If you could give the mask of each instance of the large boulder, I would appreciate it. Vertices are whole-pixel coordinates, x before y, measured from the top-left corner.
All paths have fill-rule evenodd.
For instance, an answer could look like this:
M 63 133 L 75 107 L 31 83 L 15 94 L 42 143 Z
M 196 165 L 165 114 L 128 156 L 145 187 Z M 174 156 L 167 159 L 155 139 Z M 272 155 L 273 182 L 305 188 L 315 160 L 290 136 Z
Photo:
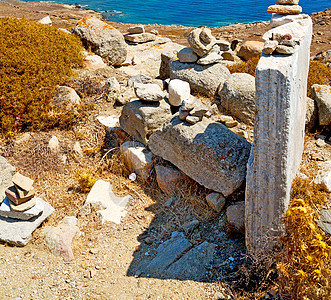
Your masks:
M 311 89 L 312 93 L 312 97 L 316 102 L 318 107 L 319 125 L 331 125 L 331 86 L 326 85 L 322 85 L 314 84 Z
M 246 166 L 250 150 L 250 144 L 244 139 L 234 133 L 221 124 L 204 119 L 194 125 L 190 125 L 180 120 L 178 114 L 166 120 L 163 125 L 151 135 L 150 139 L 149 146 L 153 154 L 160 156 L 164 159 L 171 162 L 187 175 L 202 185 L 210 189 L 221 193 L 226 197 L 241 187 L 245 180 L 246 174 Z
M 212 36 L 211 31 L 210 29 L 206 28 L 196 28 L 190 32 L 187 38 L 190 45 L 193 50 L 197 55 L 201 57 L 208 53 L 216 43 L 216 38 Z
M 221 107 L 225 110 L 226 114 L 228 114 L 239 119 L 241 121 L 245 123 L 250 125 L 254 125 L 255 107 L 255 79 L 252 75 L 244 73 L 235 73 L 230 75 L 225 82 L 222 89 L 218 91 L 221 98 Z
M 189 83 L 192 90 L 204 96 L 211 97 L 215 96 L 218 90 L 222 88 L 225 81 L 230 75 L 229 70 L 223 65 L 219 63 L 211 65 L 203 65 L 186 63 L 182 63 L 178 60 L 170 62 L 170 79 L 179 79 L 185 81 Z
M 130 135 L 136 140 L 146 145 L 148 144 L 148 140 L 149 136 L 153 133 L 153 131 L 160 127 L 167 118 L 171 116 L 170 105 L 163 100 L 159 102 L 147 102 L 139 100 L 135 100 L 128 103 L 123 107 L 121 115 L 119 120 L 120 124 L 120 127 Z
M 74 29 L 74 33 L 78 35 L 82 40 L 86 47 L 89 47 L 94 52 L 100 56 L 110 65 L 120 65 L 126 60 L 127 54 L 127 46 L 123 36 L 119 31 L 110 25 L 96 18 L 92 17 L 84 17 L 76 26 Z
M 259 57 L 261 55 L 264 45 L 264 43 L 263 42 L 255 41 L 246 41 L 241 47 L 238 53 L 238 56 L 246 61 L 251 59 L 255 57 Z

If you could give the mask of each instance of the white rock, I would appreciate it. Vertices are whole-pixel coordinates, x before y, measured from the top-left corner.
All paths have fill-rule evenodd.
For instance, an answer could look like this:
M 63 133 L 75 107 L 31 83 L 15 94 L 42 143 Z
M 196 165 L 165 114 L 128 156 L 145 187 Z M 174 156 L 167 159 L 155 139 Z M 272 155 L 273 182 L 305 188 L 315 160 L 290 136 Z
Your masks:
M 52 22 L 49 16 L 47 16 L 38 21 L 38 23 L 41 23 L 42 24 L 51 26 L 52 24 Z
M 190 87 L 189 83 L 178 79 L 174 79 L 170 81 L 168 89 L 169 93 L 169 103 L 174 106 L 179 106 L 181 105 L 183 100 L 190 98 Z
M 288 15 L 272 14 L 271 22 L 271 26 L 272 28 L 277 27 L 282 25 L 300 20 L 307 19 L 308 17 L 308 15 L 304 14 L 292 15 Z
M 85 57 L 86 64 L 86 68 L 90 70 L 94 70 L 102 68 L 106 68 L 107 66 L 107 65 L 99 55 L 95 55 L 95 54 L 93 55 L 89 55 Z
M 81 101 L 80 97 L 74 89 L 70 87 L 64 86 L 58 86 L 56 89 L 56 93 L 57 93 L 56 97 L 53 101 L 54 105 L 58 106 L 59 107 L 64 107 L 68 110 L 72 109 L 75 105 L 76 106 L 80 105 Z
M 320 185 L 324 190 L 330 193 L 331 193 L 331 160 L 321 163 L 319 166 L 319 172 L 315 180 L 315 183 Z
M 299 41 L 303 39 L 305 35 L 305 29 L 304 31 L 305 26 L 297 21 L 289 23 L 288 23 L 274 28 L 266 32 L 263 36 L 263 40 L 267 41 L 272 39 L 272 35 L 275 33 L 283 35 L 288 34 L 290 34 L 295 41 Z M 306 19 L 302 21 L 304 21 L 309 22 L 310 19 Z
M 59 152 L 60 150 L 60 146 L 58 138 L 56 136 L 52 136 L 52 138 L 50 139 L 48 143 L 48 147 L 53 151 L 55 152 Z
M 83 151 L 79 142 L 80 141 L 76 141 L 73 147 L 74 152 L 78 155 L 81 156 L 83 155 Z
M 98 115 L 97 120 L 109 130 L 111 130 L 117 127 L 118 127 L 119 122 L 119 118 L 114 116 L 99 116 Z
M 151 152 L 142 144 L 138 142 L 128 141 L 121 145 L 121 151 L 124 157 L 126 163 L 128 167 L 136 173 L 143 181 L 147 180 L 151 170 L 152 164 L 152 160 L 153 156 Z
M 88 195 L 84 205 L 89 204 L 99 210 L 97 212 L 100 216 L 103 223 L 107 221 L 113 222 L 120 225 L 121 218 L 126 215 L 125 209 L 128 202 L 131 198 L 131 195 L 120 197 L 122 196 L 116 196 L 112 190 L 112 185 L 108 182 L 102 180 L 98 180 L 94 185 Z
M 164 96 L 163 92 L 158 84 L 149 83 L 145 84 L 137 84 L 139 83 L 135 84 L 134 89 L 136 96 L 140 99 L 145 101 L 156 102 L 162 100 Z

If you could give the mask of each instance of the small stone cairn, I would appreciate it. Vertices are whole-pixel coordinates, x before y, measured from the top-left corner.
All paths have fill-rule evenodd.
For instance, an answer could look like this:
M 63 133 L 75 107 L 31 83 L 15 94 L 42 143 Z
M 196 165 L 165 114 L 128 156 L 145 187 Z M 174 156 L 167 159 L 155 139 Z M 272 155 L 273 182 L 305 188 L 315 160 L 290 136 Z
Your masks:
M 297 41 L 294 40 L 291 34 L 288 33 L 286 34 L 273 33 L 270 39 L 266 41 L 263 49 L 263 53 L 269 55 L 276 53 L 278 54 L 291 55 L 295 53 L 295 46 L 297 45 Z M 276 14 L 281 15 L 296 15 L 302 12 L 302 7 L 298 5 L 299 0 L 277 0 L 277 4 L 269 6 L 267 10 L 268 13 Z
M 124 35 L 125 40 L 129 42 L 129 43 L 138 44 L 144 43 L 156 40 L 156 35 L 159 33 L 153 29 L 151 33 L 145 32 L 144 26 L 142 25 L 139 26 L 136 26 L 128 28 L 128 33 Z
M 28 220 L 39 215 L 43 212 L 44 206 L 40 198 L 35 197 L 35 190 L 33 186 L 34 181 L 31 179 L 22 175 L 18 171 L 12 178 L 13 185 L 6 189 L 5 192 L 6 197 L 0 207 L 0 216 L 9 218 L 13 218 L 21 220 Z
M 193 30 L 189 33 L 187 38 L 190 45 L 190 47 L 186 47 L 179 51 L 177 55 L 178 59 L 183 63 L 196 63 L 202 65 L 207 65 L 221 62 L 224 59 L 230 60 L 234 60 L 235 54 L 231 51 L 231 47 L 230 43 L 224 40 L 219 40 L 214 37 L 211 32 L 210 28 L 201 27 L 203 28 L 197 28 Z

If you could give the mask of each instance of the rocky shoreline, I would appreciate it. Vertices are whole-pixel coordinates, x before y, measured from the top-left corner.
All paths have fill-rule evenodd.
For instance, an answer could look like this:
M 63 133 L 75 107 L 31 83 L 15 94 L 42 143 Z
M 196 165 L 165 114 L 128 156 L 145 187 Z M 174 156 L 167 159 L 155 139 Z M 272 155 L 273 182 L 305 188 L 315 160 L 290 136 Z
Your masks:
M 71 30 L 79 20 L 86 16 L 103 19 L 102 14 L 92 10 L 87 9 L 83 9 L 78 6 L 46 2 L 27 2 L 15 0 L 1 1 L 0 16 L 7 16 L 24 17 L 30 20 L 39 20 L 43 17 L 48 15 L 52 18 L 53 26 L 64 28 Z M 270 28 L 270 22 L 256 22 L 247 24 L 243 23 L 238 23 L 222 27 L 216 27 L 211 29 L 212 33 L 217 38 L 223 38 L 229 40 L 236 38 L 246 41 L 253 40 L 258 41 L 262 41 L 262 35 Z M 313 41 L 311 47 L 311 56 L 315 55 L 320 52 L 328 50 L 331 44 L 331 8 L 324 11 L 311 14 L 314 25 Z M 174 42 L 187 46 L 186 34 L 194 28 L 180 25 L 170 25 L 150 24 L 145 26 L 146 31 L 150 32 L 153 28 L 158 31 L 160 35 L 170 38 Z M 128 28 L 136 24 L 107 22 L 122 32 L 127 32 Z

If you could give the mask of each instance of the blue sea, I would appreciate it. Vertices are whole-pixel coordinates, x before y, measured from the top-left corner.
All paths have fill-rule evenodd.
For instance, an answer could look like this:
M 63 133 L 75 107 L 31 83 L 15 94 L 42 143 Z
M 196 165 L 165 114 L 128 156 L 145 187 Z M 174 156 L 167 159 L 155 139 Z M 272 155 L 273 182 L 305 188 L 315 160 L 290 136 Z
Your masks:
M 189 26 L 202 26 L 215 27 L 222 26 L 237 22 L 242 23 L 246 23 L 269 20 L 270 16 L 266 11 L 268 6 L 276 3 L 276 0 L 102 0 L 78 0 L 80 5 L 103 13 L 106 19 L 116 22 L 132 23 L 137 24 L 159 24 L 166 25 L 175 24 Z M 303 12 L 309 14 L 324 10 L 331 7 L 331 0 L 319 0 L 315 1 L 309 0 L 300 0 L 299 4 L 303 7 Z M 68 0 L 59 0 L 58 2 L 69 4 L 75 4 L 75 2 Z

